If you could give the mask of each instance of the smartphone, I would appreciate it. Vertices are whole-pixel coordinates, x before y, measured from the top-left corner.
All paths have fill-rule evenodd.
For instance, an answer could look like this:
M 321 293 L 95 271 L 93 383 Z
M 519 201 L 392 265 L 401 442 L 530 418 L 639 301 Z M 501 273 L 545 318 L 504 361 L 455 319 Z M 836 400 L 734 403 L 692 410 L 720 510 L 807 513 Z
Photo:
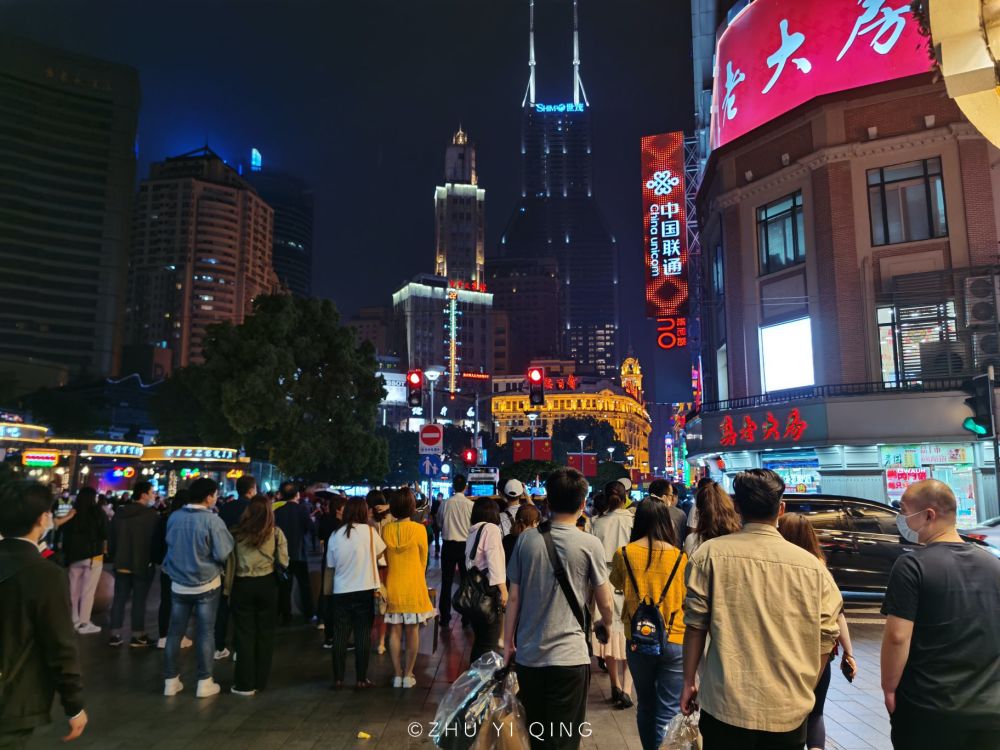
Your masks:
M 853 677 L 851 665 L 842 657 L 840 666 L 842 672 L 844 676 L 848 681 L 848 682 L 853 683 Z

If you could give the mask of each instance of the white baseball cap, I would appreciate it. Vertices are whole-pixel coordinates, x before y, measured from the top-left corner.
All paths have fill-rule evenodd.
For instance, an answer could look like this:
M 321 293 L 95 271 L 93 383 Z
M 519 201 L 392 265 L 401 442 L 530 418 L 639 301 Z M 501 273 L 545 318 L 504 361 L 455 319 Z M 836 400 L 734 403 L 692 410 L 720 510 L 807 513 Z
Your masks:
M 509 479 L 504 486 L 504 495 L 510 498 L 521 498 L 525 493 L 525 489 L 523 484 L 520 480 L 514 479 Z
M 633 485 L 630 479 L 625 477 L 623 477 L 616 480 L 623 485 L 627 493 L 632 489 Z

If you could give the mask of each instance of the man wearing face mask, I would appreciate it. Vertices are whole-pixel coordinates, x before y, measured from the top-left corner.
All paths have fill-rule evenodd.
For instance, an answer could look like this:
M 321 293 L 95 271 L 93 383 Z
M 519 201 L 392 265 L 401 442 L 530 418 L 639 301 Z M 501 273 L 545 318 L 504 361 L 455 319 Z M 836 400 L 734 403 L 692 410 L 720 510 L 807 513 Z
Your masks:
M 145 631 L 146 603 L 155 568 L 152 555 L 159 522 L 158 514 L 153 507 L 155 500 L 152 484 L 147 481 L 139 481 L 134 485 L 130 502 L 120 508 L 114 516 L 109 543 L 109 551 L 115 567 L 115 583 L 111 617 L 112 635 L 108 645 L 115 647 L 122 645 L 123 640 L 120 632 L 123 626 L 126 604 L 131 597 L 131 648 L 153 645 Z
M 81 735 L 88 721 L 82 701 L 82 680 L 70 608 L 67 578 L 58 566 L 42 558 L 39 552 L 40 540 L 53 525 L 50 490 L 36 482 L 10 481 L 0 488 L 0 601 L 0 749 L 24 749 L 35 728 L 51 722 L 50 713 L 54 695 L 58 691 L 71 731 L 62 739 L 71 741 Z
M 905 540 L 926 545 L 900 557 L 893 566 L 881 613 L 887 615 L 881 654 L 882 687 L 892 726 L 891 737 L 895 750 L 952 747 L 964 750 L 994 750 L 1000 746 L 1000 560 L 976 545 L 964 543 L 956 530 L 956 499 L 950 487 L 936 480 L 924 480 L 909 487 L 902 498 L 897 524 Z

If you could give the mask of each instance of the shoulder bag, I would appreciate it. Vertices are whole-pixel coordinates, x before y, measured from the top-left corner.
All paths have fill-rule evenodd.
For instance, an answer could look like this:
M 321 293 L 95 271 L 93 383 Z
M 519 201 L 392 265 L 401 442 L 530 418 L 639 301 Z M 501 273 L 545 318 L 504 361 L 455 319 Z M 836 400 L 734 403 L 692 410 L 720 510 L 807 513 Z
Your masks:
M 279 584 L 287 585 L 292 581 L 287 566 L 280 564 L 278 557 L 278 540 L 277 542 L 278 530 L 276 526 L 273 535 L 273 566 L 275 574 Z
M 374 548 L 374 529 L 369 525 L 370 535 L 370 547 L 373 572 L 375 577 L 374 582 L 376 583 L 375 594 L 377 614 L 385 616 L 388 606 L 386 587 L 381 582 L 379 575 L 377 561 Z
M 496 623 L 500 608 L 497 588 L 489 584 L 488 576 L 472 564 L 479 548 L 479 543 L 486 526 L 485 522 L 478 531 L 469 558 L 468 569 L 451 604 L 460 614 L 477 624 L 491 625 Z
M 589 611 L 580 605 L 569 581 L 568 576 L 556 551 L 551 536 L 551 522 L 547 521 L 539 525 L 538 529 L 544 541 L 550 562 L 559 585 L 579 625 L 583 631 L 587 644 L 588 652 L 592 652 L 591 631 L 592 625 Z

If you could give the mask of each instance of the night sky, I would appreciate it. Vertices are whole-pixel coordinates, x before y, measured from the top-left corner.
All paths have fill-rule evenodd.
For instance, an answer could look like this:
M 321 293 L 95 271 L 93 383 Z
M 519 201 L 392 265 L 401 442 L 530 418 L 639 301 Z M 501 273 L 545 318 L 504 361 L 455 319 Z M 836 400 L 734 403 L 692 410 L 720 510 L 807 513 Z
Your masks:
M 231 163 L 249 161 L 249 148 L 261 150 L 265 165 L 302 176 L 316 189 L 313 293 L 333 299 L 346 317 L 364 305 L 388 304 L 391 292 L 415 273 L 434 271 L 433 189 L 442 179 L 444 150 L 460 121 L 476 145 L 480 186 L 487 190 L 487 254 L 495 248 L 520 190 L 519 113 L 527 82 L 528 0 L 272 0 L 128 1 L 90 0 L 6 0 L 0 7 L 0 29 L 137 68 L 143 93 L 139 127 L 139 176 L 146 176 L 150 162 L 208 144 Z M 649 365 L 654 343 L 653 325 L 643 319 L 639 138 L 644 134 L 692 127 L 689 3 L 685 0 L 580 0 L 582 78 L 594 115 L 595 194 L 619 243 L 623 337 Z M 572 98 L 570 0 L 536 0 L 538 101 L 564 101 Z

